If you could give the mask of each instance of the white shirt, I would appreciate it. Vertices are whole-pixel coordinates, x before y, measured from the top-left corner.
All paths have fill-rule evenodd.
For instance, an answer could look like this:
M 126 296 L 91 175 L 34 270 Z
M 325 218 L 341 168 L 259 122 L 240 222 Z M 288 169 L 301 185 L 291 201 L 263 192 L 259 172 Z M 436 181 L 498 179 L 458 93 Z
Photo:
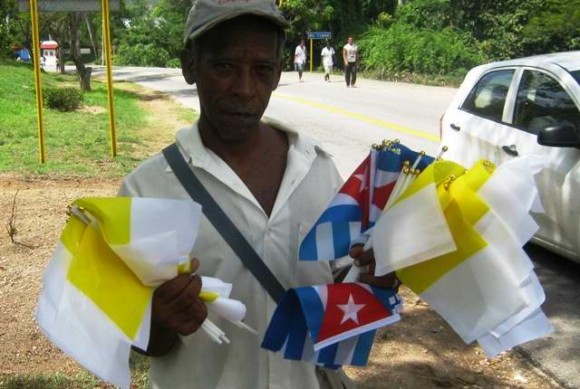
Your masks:
M 301 64 L 305 64 L 306 62 L 306 48 L 299 45 L 298 45 L 295 50 L 295 52 L 294 63 Z
M 321 56 L 323 59 L 323 65 L 328 66 L 332 66 L 333 64 L 333 58 L 332 58 L 335 53 L 334 49 L 331 47 L 324 47 L 321 52 Z
M 344 47 L 344 50 L 346 50 L 346 54 L 347 62 L 356 62 L 357 58 L 357 51 L 358 49 L 356 45 L 352 45 L 347 43 Z
M 297 261 L 299 243 L 324 209 L 341 184 L 342 180 L 330 156 L 313 140 L 275 124 L 275 127 L 287 132 L 289 143 L 287 166 L 272 213 L 268 216 L 242 181 L 224 161 L 203 145 L 196 125 L 179 131 L 176 136 L 176 143 L 198 177 L 285 288 L 299 286 L 332 283 L 330 263 L 324 261 L 312 262 Z M 246 323 L 258 331 L 259 337 L 240 329 L 217 317 L 210 317 L 224 331 L 232 343 L 228 345 L 217 345 L 202 330 L 186 337 L 166 356 L 152 359 L 151 380 L 152 388 L 310 388 L 319 387 L 313 364 L 309 363 L 284 360 L 280 355 L 260 348 L 262 339 L 276 304 L 204 216 L 192 253 L 201 263 L 198 274 L 216 277 L 233 284 L 231 297 L 245 303 L 247 308 Z M 179 183 L 161 154 L 157 154 L 143 163 L 125 179 L 119 194 L 132 196 L 189 199 L 188 195 Z

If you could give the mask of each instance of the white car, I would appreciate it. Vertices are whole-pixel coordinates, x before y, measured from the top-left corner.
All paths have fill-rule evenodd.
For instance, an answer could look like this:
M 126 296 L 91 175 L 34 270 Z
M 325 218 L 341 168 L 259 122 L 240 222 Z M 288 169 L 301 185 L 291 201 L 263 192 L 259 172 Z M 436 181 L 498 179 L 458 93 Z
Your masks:
M 580 263 L 580 51 L 574 51 L 542 55 L 481 65 L 470 70 L 441 120 L 441 146 L 448 146 L 443 158 L 455 161 L 467 167 L 483 157 L 497 164 L 518 156 L 536 154 L 546 158 L 546 166 L 535 178 L 545 213 L 532 215 L 541 228 L 533 238 L 534 242 L 576 262 Z

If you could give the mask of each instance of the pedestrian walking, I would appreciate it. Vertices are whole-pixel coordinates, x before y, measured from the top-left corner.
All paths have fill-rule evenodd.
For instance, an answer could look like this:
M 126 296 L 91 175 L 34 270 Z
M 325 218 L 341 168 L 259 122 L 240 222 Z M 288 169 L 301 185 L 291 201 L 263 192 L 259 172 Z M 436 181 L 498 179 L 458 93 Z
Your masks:
M 294 63 L 295 69 L 298 73 L 299 77 L 299 81 L 302 82 L 302 77 L 307 57 L 306 53 L 306 49 L 304 40 L 301 40 L 299 45 L 296 47 L 294 57 Z
M 322 50 L 321 55 L 324 69 L 325 73 L 325 81 L 330 82 L 330 74 L 332 73 L 333 65 L 333 58 L 335 54 L 335 50 L 330 46 L 330 42 L 328 40 L 325 47 Z
M 353 37 L 348 37 L 347 44 L 343 48 L 343 57 L 345 68 L 345 79 L 347 87 L 356 87 L 357 66 L 358 62 L 358 47 L 353 42 Z

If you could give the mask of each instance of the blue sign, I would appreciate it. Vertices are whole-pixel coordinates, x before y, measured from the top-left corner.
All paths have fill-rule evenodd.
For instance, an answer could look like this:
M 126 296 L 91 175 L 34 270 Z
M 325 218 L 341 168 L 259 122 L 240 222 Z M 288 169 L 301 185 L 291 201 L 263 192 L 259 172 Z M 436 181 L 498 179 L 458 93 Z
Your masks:
M 308 35 L 308 39 L 331 39 L 332 37 L 332 33 L 330 32 L 308 32 L 307 35 Z

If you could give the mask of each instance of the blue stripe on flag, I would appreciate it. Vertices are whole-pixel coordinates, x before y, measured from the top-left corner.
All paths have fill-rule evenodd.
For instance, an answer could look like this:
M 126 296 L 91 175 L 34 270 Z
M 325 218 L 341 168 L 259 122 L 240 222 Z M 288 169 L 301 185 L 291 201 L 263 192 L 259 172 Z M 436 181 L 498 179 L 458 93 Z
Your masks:
M 298 360 L 302 360 L 303 357 L 305 341 L 308 336 L 308 331 L 305 319 L 301 312 L 295 312 L 295 315 L 289 320 L 290 326 L 289 324 L 290 329 L 288 334 L 288 338 L 284 355 L 286 359 Z
M 298 298 L 304 315 L 309 329 L 310 329 L 310 335 L 314 344 L 317 338 L 324 319 L 325 309 L 322 303 L 318 293 L 313 287 L 302 287 L 294 289 Z
M 332 368 L 336 368 L 337 365 L 335 361 L 338 348 L 339 344 L 335 343 L 324 348 L 320 349 L 319 353 L 318 362 L 323 364 L 327 367 Z
M 351 223 L 333 223 L 332 225 L 333 237 L 332 241 L 334 248 L 334 252 L 335 258 L 339 258 L 347 255 L 349 250 L 351 241 L 358 236 L 351 236 Z M 360 227 L 359 229 L 359 236 L 360 234 Z
M 297 306 L 296 302 L 297 298 L 296 294 L 291 290 L 284 295 L 279 304 L 279 307 L 288 307 L 285 309 L 276 309 L 270 321 L 278 324 L 275 326 L 269 325 L 262 341 L 261 347 L 273 351 L 278 351 L 282 348 L 287 337 L 290 332 L 293 321 L 300 317 L 304 320 L 302 313 L 300 312 L 294 312 L 290 307 Z M 306 327 L 306 323 L 305 320 L 302 327 Z
M 362 217 L 362 209 L 357 205 L 338 205 L 340 206 L 335 206 L 328 209 L 321 215 L 316 224 L 320 224 L 326 222 L 332 222 L 337 221 L 341 222 L 352 221 L 360 221 Z
M 310 230 L 301 243 L 299 250 L 299 260 L 314 261 L 318 260 L 318 255 L 316 237 L 316 229 L 314 228 Z
M 365 366 L 367 363 L 375 336 L 376 330 L 374 330 L 358 335 L 358 341 L 353 354 L 352 360 L 350 364 L 358 366 Z

